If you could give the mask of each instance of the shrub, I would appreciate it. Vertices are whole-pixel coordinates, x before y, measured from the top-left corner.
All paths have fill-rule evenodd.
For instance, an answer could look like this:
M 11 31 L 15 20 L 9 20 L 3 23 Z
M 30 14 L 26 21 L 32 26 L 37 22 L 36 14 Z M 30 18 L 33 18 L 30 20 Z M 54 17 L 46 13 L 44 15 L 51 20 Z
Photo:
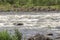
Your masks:
M 11 38 L 7 31 L 4 31 L 0 32 L 0 40 L 11 40 Z
M 18 29 L 15 29 L 15 31 L 14 35 L 9 34 L 8 31 L 1 31 L 0 34 L 0 40 L 21 40 L 22 38 L 22 33 L 19 32 Z
M 22 33 L 19 32 L 18 29 L 15 29 L 15 36 L 16 36 L 18 40 L 21 40 L 22 38 Z

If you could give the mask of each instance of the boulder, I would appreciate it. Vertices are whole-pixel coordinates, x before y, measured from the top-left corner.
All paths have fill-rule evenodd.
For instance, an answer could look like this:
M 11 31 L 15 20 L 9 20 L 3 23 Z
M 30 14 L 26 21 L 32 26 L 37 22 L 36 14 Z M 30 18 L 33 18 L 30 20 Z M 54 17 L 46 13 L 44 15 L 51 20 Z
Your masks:
M 36 34 L 36 35 L 29 38 L 27 39 L 30 40 L 53 40 L 50 38 L 40 34 Z

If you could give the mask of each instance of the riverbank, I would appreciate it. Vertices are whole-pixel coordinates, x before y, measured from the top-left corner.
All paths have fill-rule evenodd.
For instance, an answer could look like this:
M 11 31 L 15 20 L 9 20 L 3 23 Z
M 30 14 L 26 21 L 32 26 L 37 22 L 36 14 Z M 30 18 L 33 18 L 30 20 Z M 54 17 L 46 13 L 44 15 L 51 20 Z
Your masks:
M 38 11 L 36 12 L 41 11 L 60 11 L 60 0 L 1 0 L 0 3 L 0 11 L 26 11 L 24 12 L 28 11 L 30 12 L 33 11 Z
M 21 12 L 19 11 L 26 12 L 42 12 L 40 11 L 44 12 L 55 11 L 57 11 L 55 12 L 60 11 L 60 6 L 28 6 L 30 7 L 25 6 L 21 6 L 17 7 L 14 5 L 15 6 L 11 5 L 0 5 L 0 12 L 7 12 L 12 11 Z

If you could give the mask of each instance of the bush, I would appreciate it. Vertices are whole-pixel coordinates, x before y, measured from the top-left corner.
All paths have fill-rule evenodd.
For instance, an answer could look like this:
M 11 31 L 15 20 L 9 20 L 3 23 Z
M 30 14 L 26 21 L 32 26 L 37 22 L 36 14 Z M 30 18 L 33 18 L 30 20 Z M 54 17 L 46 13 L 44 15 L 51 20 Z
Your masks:
M 22 33 L 19 32 L 18 29 L 15 29 L 15 36 L 16 36 L 18 40 L 21 40 L 22 38 Z
M 4 31 L 0 32 L 0 40 L 11 40 L 11 38 L 7 31 Z
M 22 39 L 22 35 L 16 28 L 15 30 L 15 34 L 13 35 L 10 34 L 6 31 L 4 31 L 0 32 L 0 40 L 21 40 Z
M 29 4 L 31 4 L 29 6 L 33 4 L 35 6 L 47 6 L 56 5 L 60 5 L 60 0 L 0 0 L 0 4 L 4 4 L 4 5 L 8 3 L 12 5 L 14 4 L 22 6 Z

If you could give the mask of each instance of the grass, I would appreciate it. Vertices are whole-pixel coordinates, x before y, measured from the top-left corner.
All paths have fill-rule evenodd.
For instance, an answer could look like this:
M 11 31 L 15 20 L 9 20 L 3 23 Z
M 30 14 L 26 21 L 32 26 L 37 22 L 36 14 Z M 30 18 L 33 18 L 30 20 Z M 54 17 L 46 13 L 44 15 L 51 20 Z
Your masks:
M 28 9 L 32 11 L 31 8 L 33 9 L 35 8 L 35 9 L 39 8 L 37 9 L 41 8 L 42 9 L 47 9 L 48 11 L 48 7 L 50 7 L 50 9 L 53 9 L 60 10 L 60 6 L 58 5 L 51 6 L 23 6 L 17 7 L 17 8 L 11 5 L 0 5 L 0 11 L 28 11 Z M 33 7 L 34 8 L 32 8 L 32 7 Z
M 15 34 L 13 35 L 9 34 L 8 31 L 1 31 L 0 34 L 0 40 L 21 40 L 22 39 L 22 35 L 16 28 L 15 30 Z
M 28 11 L 28 8 L 30 10 L 31 7 L 33 9 L 33 8 L 36 8 L 36 9 L 38 8 L 41 7 L 42 9 L 47 9 L 48 10 L 48 7 L 50 7 L 51 9 L 57 9 L 57 10 L 60 10 L 60 0 L 0 0 L 0 11 L 25 11 L 25 10 Z M 33 8 L 32 7 L 33 7 Z
M 0 11 L 28 11 L 28 9 L 32 11 L 35 8 L 37 10 L 37 8 L 39 9 L 39 8 L 48 10 L 49 7 L 52 10 L 52 9 L 55 9 L 55 10 L 60 10 L 60 5 L 53 5 L 53 6 L 34 6 L 32 5 L 32 6 L 27 6 L 27 5 L 24 5 L 24 6 L 19 6 L 19 7 L 16 7 L 15 5 L 14 6 L 13 5 L 7 4 L 7 5 L 0 5 Z M 32 9 L 32 10 L 31 9 Z

